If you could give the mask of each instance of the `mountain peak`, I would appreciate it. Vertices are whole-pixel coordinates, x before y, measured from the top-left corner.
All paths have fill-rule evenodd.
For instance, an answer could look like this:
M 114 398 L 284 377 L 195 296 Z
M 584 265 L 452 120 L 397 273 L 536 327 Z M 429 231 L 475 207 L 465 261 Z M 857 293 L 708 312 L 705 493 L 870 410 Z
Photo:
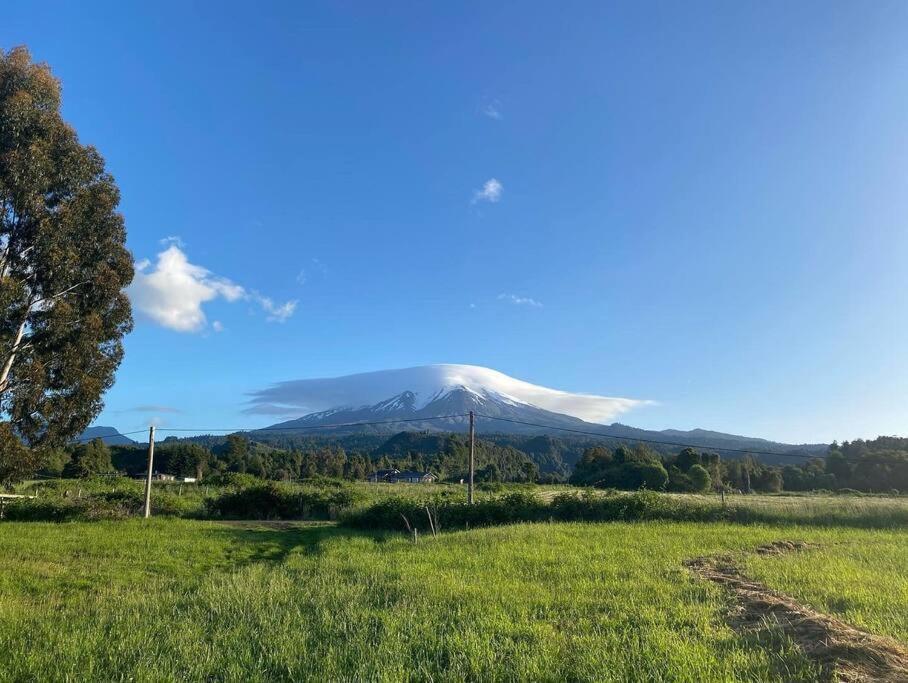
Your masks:
M 134 440 L 119 433 L 116 428 L 107 426 L 90 426 L 74 441 L 77 443 L 83 443 L 98 438 L 108 445 L 131 445 L 136 443 Z
M 380 405 L 384 411 L 401 409 L 420 411 L 455 392 L 467 392 L 478 402 L 492 402 L 513 406 L 527 406 L 592 422 L 604 422 L 622 413 L 647 403 L 640 400 L 569 392 L 537 385 L 512 377 L 493 369 L 474 365 L 452 364 L 430 365 L 355 374 L 339 377 L 295 380 L 283 382 L 253 393 L 248 413 L 283 415 L 293 414 L 304 415 L 342 408 L 360 410 L 371 409 L 377 413 Z

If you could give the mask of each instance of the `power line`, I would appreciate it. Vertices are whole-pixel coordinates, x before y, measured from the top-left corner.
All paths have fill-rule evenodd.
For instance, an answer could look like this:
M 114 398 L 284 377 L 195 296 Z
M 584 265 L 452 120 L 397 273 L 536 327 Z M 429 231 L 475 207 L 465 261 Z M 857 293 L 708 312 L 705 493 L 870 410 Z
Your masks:
M 487 415 L 480 413 L 476 413 L 477 417 L 488 419 L 568 432 L 610 439 L 665 445 L 711 451 L 729 452 L 750 455 L 763 455 L 804 459 L 827 459 L 828 455 L 819 455 L 788 453 L 707 446 L 686 443 L 640 438 L 562 427 Z M 842 458 L 848 462 L 865 462 L 865 460 Z M 901 460 L 888 460 L 892 463 L 901 463 Z

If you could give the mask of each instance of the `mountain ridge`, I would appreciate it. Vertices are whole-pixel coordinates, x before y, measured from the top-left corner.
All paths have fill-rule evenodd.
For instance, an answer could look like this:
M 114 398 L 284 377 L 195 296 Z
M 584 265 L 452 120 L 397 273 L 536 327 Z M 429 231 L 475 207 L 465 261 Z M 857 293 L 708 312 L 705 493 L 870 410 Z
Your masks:
M 121 434 L 116 428 L 108 426 L 89 426 L 75 441 L 78 443 L 84 443 L 99 437 L 106 445 L 132 445 L 138 443 L 130 438 Z
M 828 444 L 787 444 L 757 437 L 750 437 L 701 429 L 683 430 L 668 429 L 659 431 L 636 428 L 617 422 L 607 425 L 587 422 L 579 418 L 508 400 L 460 387 L 451 390 L 418 409 L 406 391 L 370 406 L 351 408 L 334 408 L 278 423 L 254 432 L 295 431 L 338 435 L 356 432 L 383 434 L 404 431 L 447 432 L 465 432 L 468 428 L 467 414 L 472 410 L 477 416 L 477 432 L 485 434 L 554 435 L 580 431 L 592 437 L 623 441 L 686 442 L 703 449 L 739 451 L 753 450 L 770 452 L 781 455 L 794 454 L 811 455 L 825 452 Z

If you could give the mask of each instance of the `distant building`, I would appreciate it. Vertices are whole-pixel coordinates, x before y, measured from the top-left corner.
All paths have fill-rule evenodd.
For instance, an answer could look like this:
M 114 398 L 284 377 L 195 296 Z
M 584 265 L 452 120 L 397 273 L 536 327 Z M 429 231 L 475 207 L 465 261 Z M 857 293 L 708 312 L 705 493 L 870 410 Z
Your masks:
M 392 479 L 392 483 L 432 483 L 438 478 L 433 474 L 428 472 L 410 471 L 403 471 L 397 473 Z
M 379 470 L 368 476 L 368 481 L 375 483 L 376 482 L 390 482 L 392 477 L 398 475 L 400 471 L 396 469 L 386 469 L 384 470 Z
M 153 481 L 175 481 L 176 478 L 175 475 L 169 474 L 164 473 L 154 472 L 151 477 Z M 147 477 L 147 473 L 142 473 L 135 476 L 136 479 L 145 480 Z
M 430 483 L 436 481 L 437 477 L 433 473 L 414 471 L 402 471 L 395 469 L 379 470 L 375 472 L 368 477 L 368 481 L 373 482 L 400 483 Z

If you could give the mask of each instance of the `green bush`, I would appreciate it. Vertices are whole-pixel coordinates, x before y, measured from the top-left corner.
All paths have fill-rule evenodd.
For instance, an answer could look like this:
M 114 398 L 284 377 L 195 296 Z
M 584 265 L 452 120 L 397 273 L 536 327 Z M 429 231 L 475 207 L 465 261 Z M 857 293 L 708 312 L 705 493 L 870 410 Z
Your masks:
M 225 472 L 210 476 L 205 478 L 204 483 L 216 486 L 239 488 L 253 487 L 261 484 L 263 480 L 260 478 L 250 474 L 234 472 Z
M 40 498 L 18 499 L 6 504 L 5 518 L 18 521 L 86 521 L 118 519 L 141 515 L 144 510 L 144 493 L 140 486 L 123 486 L 113 490 L 93 491 L 90 484 L 80 497 L 72 486 L 44 489 Z M 198 516 L 198 501 L 168 492 L 155 489 L 152 498 L 152 514 L 158 516 Z
M 207 502 L 207 513 L 213 517 L 240 519 L 333 519 L 342 511 L 353 505 L 357 499 L 357 495 L 351 488 L 343 486 L 317 487 L 294 487 L 273 482 L 264 482 L 256 485 L 230 490 Z
M 91 494 L 80 497 L 49 497 L 33 499 L 18 499 L 7 505 L 5 515 L 7 519 L 18 521 L 52 521 L 56 522 L 82 520 L 121 519 L 135 514 L 142 507 L 142 499 L 131 492 L 121 491 Z

